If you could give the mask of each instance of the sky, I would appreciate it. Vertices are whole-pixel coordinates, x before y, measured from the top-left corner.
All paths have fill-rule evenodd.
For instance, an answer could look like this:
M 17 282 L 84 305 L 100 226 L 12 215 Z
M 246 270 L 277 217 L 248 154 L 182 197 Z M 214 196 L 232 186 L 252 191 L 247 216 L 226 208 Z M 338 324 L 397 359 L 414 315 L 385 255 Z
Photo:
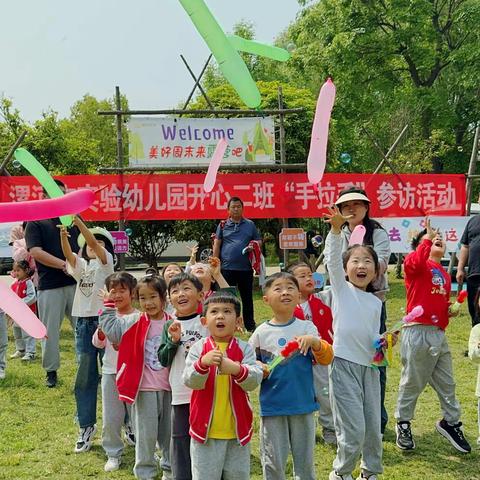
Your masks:
M 183 54 L 195 73 L 199 73 L 210 52 L 178 0 L 84 0 L 80 3 L 69 0 L 20 0 L 16 2 L 3 2 L 0 35 L 1 54 L 0 95 L 10 98 L 25 120 L 32 122 L 41 117 L 42 112 L 52 108 L 62 117 L 68 116 L 72 105 L 88 93 L 100 99 L 113 97 L 117 84 L 122 94 L 126 94 L 131 109 L 159 109 L 175 107 L 181 100 L 186 99 L 194 83 L 179 56 Z M 241 20 L 253 21 L 257 40 L 269 43 L 294 20 L 300 8 L 296 0 L 205 0 L 225 32 L 231 32 L 234 25 Z

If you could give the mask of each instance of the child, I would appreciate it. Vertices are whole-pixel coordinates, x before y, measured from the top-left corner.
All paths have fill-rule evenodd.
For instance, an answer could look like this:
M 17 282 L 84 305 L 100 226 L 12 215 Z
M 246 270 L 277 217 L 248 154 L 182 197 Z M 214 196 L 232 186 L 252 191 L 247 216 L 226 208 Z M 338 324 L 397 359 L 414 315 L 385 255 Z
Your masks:
M 203 300 L 205 300 L 214 293 L 214 287 L 216 283 L 221 289 L 231 289 L 228 291 L 235 295 L 235 288 L 230 288 L 220 270 L 220 260 L 216 257 L 210 257 L 208 260 L 208 264 L 198 262 L 192 265 L 190 269 L 190 273 L 199 279 L 202 284 L 203 295 Z
M 331 345 L 333 341 L 331 303 L 331 290 L 315 293 L 312 267 L 308 264 L 304 262 L 298 262 L 288 267 L 287 271 L 295 276 L 299 284 L 300 296 L 300 302 L 297 306 L 294 312 L 294 316 L 299 319 L 311 321 L 316 326 L 319 336 Z M 319 422 L 323 428 L 323 439 L 326 444 L 336 445 L 336 438 L 333 417 L 330 404 L 328 366 L 317 364 L 313 369 L 315 393 L 319 406 Z
M 153 479 L 157 473 L 157 466 L 155 460 L 155 450 L 157 441 L 162 451 L 161 467 L 163 471 L 163 479 L 170 478 L 170 463 L 169 459 L 170 435 L 171 390 L 168 380 L 168 369 L 162 367 L 157 358 L 157 352 L 167 317 L 164 312 L 166 297 L 166 283 L 162 278 L 153 276 L 143 277 L 137 284 L 136 295 L 143 313 L 137 321 L 135 317 L 126 318 L 118 316 L 115 307 L 113 291 L 106 293 L 105 307 L 100 317 L 100 327 L 112 344 L 120 344 L 118 358 L 118 371 L 116 377 L 119 399 L 133 405 L 134 428 L 136 439 L 134 475 L 139 479 Z
M 158 353 L 158 357 L 162 365 L 171 369 L 169 379 L 172 391 L 172 444 L 171 453 L 172 469 L 175 480 L 187 480 L 192 479 L 190 453 L 189 419 L 190 411 L 190 401 L 192 390 L 184 385 L 182 377 L 185 366 L 185 360 L 192 345 L 197 341 L 208 336 L 208 329 L 201 323 L 201 316 L 198 312 L 198 306 L 203 297 L 202 290 L 202 284 L 198 278 L 192 275 L 183 273 L 172 278 L 169 284 L 168 289 L 170 300 L 175 310 L 176 320 L 167 322 L 162 333 L 162 339 Z
M 116 383 L 118 352 L 118 345 L 113 345 L 99 327 L 94 334 L 92 341 L 94 346 L 104 350 L 101 385 L 102 393 L 102 418 L 103 422 L 102 433 L 102 445 L 108 457 L 104 469 L 107 473 L 119 469 L 124 446 L 121 435 L 122 426 L 125 426 L 125 438 L 128 444 L 135 445 L 135 438 L 130 421 L 131 413 L 131 407 L 120 400 Z M 116 308 L 117 316 L 124 318 L 127 322 L 131 321 L 136 322 L 140 316 L 140 312 L 132 306 L 132 301 L 137 282 L 133 276 L 125 272 L 119 272 L 108 276 L 105 281 L 105 285 Z
M 250 480 L 250 442 L 253 432 L 253 415 L 247 392 L 255 389 L 262 380 L 262 369 L 257 365 L 252 347 L 247 343 L 234 337 L 235 332 L 242 323 L 240 300 L 229 294 L 217 293 L 209 297 L 204 304 L 204 314 L 200 321 L 209 329 L 210 337 L 199 340 L 191 347 L 186 362 L 183 378 L 185 385 L 193 389 L 190 412 L 191 459 L 193 480 L 215 479 Z
M 37 314 L 36 301 L 36 294 L 35 287 L 31 278 L 33 273 L 27 260 L 14 261 L 12 272 L 16 280 L 11 286 L 12 290 L 29 306 L 33 313 Z M 20 352 L 23 345 L 25 352 L 21 359 L 23 361 L 31 361 L 35 359 L 36 347 L 36 343 L 35 338 L 31 337 L 18 326 L 15 323 L 13 327 L 16 346 L 16 352 L 9 358 L 18 358 L 17 352 Z
M 291 448 L 294 468 L 294 477 L 299 480 L 312 480 L 316 479 L 314 466 L 315 426 L 314 412 L 319 409 L 315 397 L 313 381 L 312 362 L 314 358 L 321 364 L 331 363 L 332 349 L 328 343 L 318 337 L 318 332 L 313 323 L 296 319 L 293 314 L 300 298 L 298 282 L 294 276 L 285 272 L 279 272 L 269 277 L 263 286 L 264 300 L 273 311 L 273 318 L 259 326 L 250 338 L 249 343 L 255 350 L 257 359 L 264 372 L 264 377 L 260 391 L 260 403 L 261 419 L 260 430 L 261 458 L 264 480 L 285 479 L 285 468 L 289 451 Z M 269 374 L 268 363 L 277 356 L 285 345 L 291 340 L 298 340 L 301 354 L 284 361 Z
M 171 278 L 182 273 L 183 273 L 183 269 L 176 263 L 170 263 L 165 265 L 162 270 L 161 275 L 164 279 L 168 288 Z M 168 294 L 167 296 L 167 300 L 165 308 L 165 312 L 171 317 L 175 317 L 175 310 L 171 303 Z
M 412 242 L 413 251 L 404 260 L 405 283 L 407 292 L 407 313 L 417 306 L 422 306 L 424 311 L 422 315 L 404 326 L 402 334 L 401 352 L 402 368 L 395 416 L 397 420 L 396 431 L 396 445 L 403 450 L 415 449 L 415 443 L 412 436 L 410 423 L 414 415 L 415 406 L 418 398 L 428 382 L 437 393 L 444 418 L 436 423 L 436 429 L 443 436 L 460 452 L 467 453 L 472 449 L 462 433 L 460 418 L 460 407 L 455 395 L 455 384 L 453 376 L 452 359 L 445 333 L 449 320 L 450 277 L 440 264 L 445 252 L 445 242 L 437 231 L 431 228 L 430 220 L 426 218 L 426 230 L 422 231 Z
M 66 259 L 67 272 L 74 277 L 77 283 L 72 310 L 72 315 L 77 317 L 75 337 L 78 366 L 74 390 L 77 409 L 77 417 L 80 429 L 79 435 L 74 450 L 76 454 L 88 451 L 91 447 L 96 428 L 97 391 L 99 378 L 98 365 L 98 359 L 102 352 L 92 345 L 92 337 L 98 326 L 98 312 L 102 304 L 98 294 L 104 285 L 106 277 L 113 272 L 113 239 L 108 231 L 99 227 L 94 227 L 90 231 L 78 217 L 74 217 L 73 224 L 78 227 L 81 234 L 78 238 L 78 244 L 82 250 L 82 257 L 73 253 L 68 240 L 68 232 L 65 226 L 60 226 L 62 251 Z
M 476 324 L 471 330 L 469 340 L 469 358 L 475 363 L 479 365 L 477 373 L 476 393 L 477 399 L 477 407 L 478 423 L 479 435 L 477 439 L 477 445 L 480 445 L 480 324 Z M 475 305 L 477 317 L 480 312 L 480 290 L 478 290 L 475 299 Z
M 381 400 L 379 376 L 379 370 L 371 366 L 375 351 L 374 343 L 379 337 L 380 320 L 382 308 L 382 301 L 372 293 L 372 284 L 378 273 L 378 257 L 371 246 L 354 245 L 348 248 L 342 258 L 342 243 L 341 228 L 347 218 L 340 213 L 338 207 L 330 209 L 325 221 L 331 225 L 331 230 L 326 239 L 326 246 L 330 253 L 327 263 L 332 290 L 333 300 L 332 304 L 334 337 L 333 341 L 334 357 L 330 374 L 330 392 L 337 439 L 337 454 L 333 464 L 333 469 L 329 475 L 329 480 L 352 480 L 352 473 L 361 454 L 361 477 L 376 480 L 378 474 L 382 473 L 382 449 L 380 404 Z

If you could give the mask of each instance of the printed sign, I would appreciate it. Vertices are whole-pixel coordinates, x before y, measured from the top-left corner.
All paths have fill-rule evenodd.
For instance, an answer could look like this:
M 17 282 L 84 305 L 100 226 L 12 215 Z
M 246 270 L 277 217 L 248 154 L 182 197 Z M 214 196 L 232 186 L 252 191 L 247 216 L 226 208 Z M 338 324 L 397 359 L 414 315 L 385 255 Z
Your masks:
M 130 167 L 141 166 L 171 166 L 208 165 L 218 142 L 221 138 L 225 138 L 228 144 L 222 163 L 223 165 L 262 164 L 273 164 L 275 160 L 275 142 L 273 117 L 225 118 L 189 118 L 155 117 L 132 117 L 128 123 L 129 135 L 129 163 Z
M 306 173 L 298 174 L 249 173 L 245 174 L 219 174 L 214 189 L 208 193 L 203 191 L 204 174 L 98 175 L 59 176 L 69 190 L 88 188 L 97 193 L 94 204 L 82 214 L 82 218 L 91 221 L 105 221 L 118 220 L 122 215 L 125 220 L 221 219 L 226 217 L 228 199 L 234 196 L 240 197 L 244 204 L 244 215 L 248 218 L 318 218 L 324 215 L 337 198 L 340 191 L 351 186 L 365 188 L 371 201 L 369 214 L 373 218 L 392 217 L 457 216 L 464 215 L 466 200 L 465 179 L 463 175 L 435 174 L 402 175 L 402 183 L 395 175 L 377 174 L 325 174 L 317 192 L 308 181 Z M 0 176 L 0 202 L 33 200 L 41 197 L 42 188 L 32 176 L 14 177 Z
M 111 234 L 114 240 L 114 253 L 119 254 L 121 254 L 128 253 L 129 249 L 129 239 L 126 232 L 124 231 L 110 231 Z
M 279 243 L 280 249 L 306 249 L 306 233 L 303 229 L 299 228 L 283 228 L 279 235 Z

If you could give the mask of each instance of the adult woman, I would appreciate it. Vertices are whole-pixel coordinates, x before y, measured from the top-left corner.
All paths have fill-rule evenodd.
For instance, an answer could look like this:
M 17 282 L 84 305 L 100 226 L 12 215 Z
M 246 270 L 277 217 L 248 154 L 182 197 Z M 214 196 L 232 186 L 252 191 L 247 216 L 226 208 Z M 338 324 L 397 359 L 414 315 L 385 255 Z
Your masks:
M 386 330 L 386 319 L 385 296 L 388 287 L 387 270 L 390 253 L 390 241 L 387 233 L 379 223 L 369 217 L 369 213 L 370 201 L 364 190 L 354 187 L 341 191 L 335 203 L 338 207 L 342 215 L 349 218 L 343 226 L 341 231 L 342 239 L 342 251 L 347 250 L 351 234 L 357 225 L 364 225 L 366 232 L 363 240 L 363 244 L 372 246 L 377 254 L 379 262 L 379 272 L 377 277 L 373 284 L 376 294 L 383 301 L 380 334 Z M 383 435 L 388 420 L 388 416 L 384 404 L 386 380 L 386 370 L 383 366 L 380 370 L 381 394 L 381 430 Z M 325 261 L 326 263 L 330 253 L 326 248 L 324 251 Z

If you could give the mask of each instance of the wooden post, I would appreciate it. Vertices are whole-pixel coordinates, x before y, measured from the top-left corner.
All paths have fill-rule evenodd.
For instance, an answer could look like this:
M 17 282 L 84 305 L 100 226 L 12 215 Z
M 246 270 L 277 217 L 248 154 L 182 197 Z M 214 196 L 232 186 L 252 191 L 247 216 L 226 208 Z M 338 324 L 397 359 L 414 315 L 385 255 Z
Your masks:
M 279 115 L 279 131 L 280 153 L 280 163 L 285 165 L 286 161 L 285 135 L 284 115 L 281 111 L 283 110 L 283 95 L 282 88 L 280 85 L 278 88 L 278 107 L 280 112 Z M 289 260 L 289 251 L 285 248 L 283 251 L 283 259 L 284 267 L 286 268 L 288 264 Z M 282 224 L 283 228 L 288 228 L 288 219 L 282 218 Z M 285 173 L 285 169 L 281 168 L 281 173 Z

